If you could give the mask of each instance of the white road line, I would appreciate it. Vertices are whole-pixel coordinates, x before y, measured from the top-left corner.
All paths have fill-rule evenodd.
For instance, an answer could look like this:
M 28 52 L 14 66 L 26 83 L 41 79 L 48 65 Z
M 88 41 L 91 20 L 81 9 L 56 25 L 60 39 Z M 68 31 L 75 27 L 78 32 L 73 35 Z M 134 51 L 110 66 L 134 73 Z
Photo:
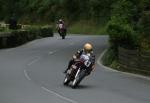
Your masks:
M 71 103 L 79 103 L 75 101 L 61 95 L 55 92 L 44 87 L 41 87 L 42 89 L 50 93 L 51 93 L 60 98 Z
M 105 53 L 106 53 L 107 49 L 105 49 L 100 55 L 97 61 L 97 64 L 107 70 L 120 73 L 127 75 L 129 75 L 135 77 L 141 78 L 147 80 L 149 80 L 150 82 L 150 78 L 139 74 L 135 74 L 121 71 L 118 71 L 109 67 L 103 65 L 101 60 Z
M 26 71 L 27 70 L 24 70 L 24 74 L 27 79 L 30 80 L 32 79 L 28 76 L 28 75 Z
M 48 52 L 49 56 L 50 55 L 54 53 L 58 51 L 56 50 Z
M 70 42 L 70 45 L 74 45 L 73 41 L 71 44 Z
M 55 52 L 50 51 L 48 54 L 50 55 L 54 53 Z
M 36 59 L 35 59 L 26 65 L 28 65 L 29 66 L 33 64 L 34 63 L 35 63 L 40 60 L 40 57 L 36 57 Z
M 106 53 L 107 49 L 105 49 L 100 55 L 97 61 L 97 64 L 107 70 L 115 72 L 119 72 L 119 71 L 112 69 L 103 65 L 101 60 L 105 53 Z

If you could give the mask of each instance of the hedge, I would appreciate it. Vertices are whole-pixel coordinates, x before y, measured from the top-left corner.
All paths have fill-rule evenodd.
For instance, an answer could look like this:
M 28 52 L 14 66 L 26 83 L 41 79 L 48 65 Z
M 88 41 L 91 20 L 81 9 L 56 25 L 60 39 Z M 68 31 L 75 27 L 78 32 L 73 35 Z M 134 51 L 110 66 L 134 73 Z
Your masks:
M 27 42 L 38 38 L 49 37 L 53 37 L 53 31 L 51 27 L 40 27 L 36 28 L 32 28 L 28 29 L 30 28 L 23 30 L 19 30 L 4 32 L 0 32 L 0 48 L 5 48 L 18 46 L 23 44 Z

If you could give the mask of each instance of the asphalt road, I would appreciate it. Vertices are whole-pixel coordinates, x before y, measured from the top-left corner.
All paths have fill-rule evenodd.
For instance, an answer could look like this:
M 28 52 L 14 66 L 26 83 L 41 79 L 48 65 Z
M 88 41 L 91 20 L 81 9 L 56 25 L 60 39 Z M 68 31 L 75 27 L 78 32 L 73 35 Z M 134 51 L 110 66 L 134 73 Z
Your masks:
M 51 38 L 47 38 L 36 40 L 16 48 L 0 50 L 0 103 L 150 103 L 150 81 L 145 79 L 140 78 L 133 76 L 107 70 L 100 66 L 101 65 L 96 64 L 96 70 L 88 77 L 87 77 L 82 81 L 80 86 L 76 89 L 71 89 L 73 88 L 63 86 L 64 73 L 62 73 L 65 69 L 67 65 L 68 61 L 75 52 L 82 47 L 84 43 L 89 42 L 93 44 L 96 57 L 97 60 L 100 55 L 108 46 L 107 41 L 108 40 L 107 36 L 69 36 L 64 40 L 57 36 Z

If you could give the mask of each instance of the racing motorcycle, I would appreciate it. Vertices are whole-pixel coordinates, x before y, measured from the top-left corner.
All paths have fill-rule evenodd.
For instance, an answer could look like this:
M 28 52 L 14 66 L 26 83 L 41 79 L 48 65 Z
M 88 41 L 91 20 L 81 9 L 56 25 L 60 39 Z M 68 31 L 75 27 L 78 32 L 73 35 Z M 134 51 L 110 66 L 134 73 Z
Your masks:
M 63 39 L 65 39 L 66 33 L 66 27 L 65 29 L 64 24 L 59 24 L 58 27 L 58 32 L 62 38 Z
M 75 62 L 67 72 L 64 80 L 64 85 L 69 85 L 70 82 L 72 82 L 72 88 L 76 88 L 84 78 L 84 77 L 88 75 L 89 71 L 90 70 L 88 70 L 91 64 L 91 63 L 90 59 L 88 55 L 81 55 L 80 59 L 75 60 Z

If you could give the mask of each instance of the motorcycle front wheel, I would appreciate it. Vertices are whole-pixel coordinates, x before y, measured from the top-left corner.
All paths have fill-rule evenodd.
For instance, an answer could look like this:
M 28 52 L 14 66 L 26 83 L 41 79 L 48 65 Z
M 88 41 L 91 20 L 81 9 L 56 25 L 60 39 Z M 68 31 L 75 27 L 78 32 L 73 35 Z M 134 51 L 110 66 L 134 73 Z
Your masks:
M 68 85 L 70 81 L 70 77 L 71 76 L 67 75 L 66 76 L 63 83 L 64 85 Z
M 73 90 L 74 89 L 78 86 L 85 76 L 86 74 L 84 70 L 82 71 L 81 71 L 77 77 L 73 80 L 72 85 Z
M 65 35 L 62 35 L 62 39 L 65 39 Z

